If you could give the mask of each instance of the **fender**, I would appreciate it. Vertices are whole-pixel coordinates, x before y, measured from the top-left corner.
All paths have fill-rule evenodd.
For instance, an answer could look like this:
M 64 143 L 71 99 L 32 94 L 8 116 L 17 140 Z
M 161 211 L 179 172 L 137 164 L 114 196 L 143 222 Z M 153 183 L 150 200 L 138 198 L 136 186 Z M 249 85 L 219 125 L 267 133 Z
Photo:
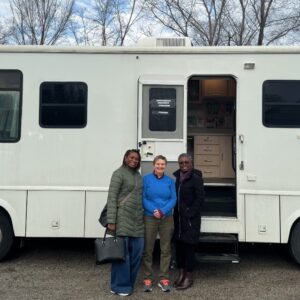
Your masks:
M 281 232 L 281 243 L 288 243 L 291 229 L 294 224 L 300 217 L 300 208 L 299 208 L 291 214 L 289 216 L 283 223 L 282 221 Z

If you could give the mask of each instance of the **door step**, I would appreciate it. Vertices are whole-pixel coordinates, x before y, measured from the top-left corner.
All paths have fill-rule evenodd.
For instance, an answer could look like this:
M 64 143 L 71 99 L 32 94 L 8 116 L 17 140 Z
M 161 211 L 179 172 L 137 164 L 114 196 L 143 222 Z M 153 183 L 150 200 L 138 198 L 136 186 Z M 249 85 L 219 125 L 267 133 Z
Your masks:
M 217 254 L 199 253 L 197 253 L 196 256 L 197 261 L 200 263 L 239 263 L 240 261 L 239 255 L 233 254 L 227 254 L 223 253 Z
M 203 263 L 239 263 L 240 259 L 238 249 L 238 239 L 236 235 L 232 234 L 207 233 L 206 233 L 202 233 L 199 239 L 199 243 L 197 247 L 197 251 L 196 256 L 198 262 Z

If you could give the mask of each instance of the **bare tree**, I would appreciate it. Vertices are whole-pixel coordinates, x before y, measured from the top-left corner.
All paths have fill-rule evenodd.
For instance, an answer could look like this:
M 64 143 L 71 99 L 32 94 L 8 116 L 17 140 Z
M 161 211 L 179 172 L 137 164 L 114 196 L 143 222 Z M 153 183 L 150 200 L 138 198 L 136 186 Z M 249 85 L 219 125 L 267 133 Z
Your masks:
M 224 31 L 226 22 L 225 14 L 225 10 L 228 0 L 202 0 L 201 3 L 203 7 L 199 7 L 199 10 L 194 13 L 191 20 L 191 23 L 196 34 L 195 38 L 198 44 L 214 46 L 224 44 Z
M 75 0 L 9 0 L 12 16 L 12 38 L 17 44 L 51 45 L 55 44 L 65 33 L 72 14 Z
M 228 4 L 226 8 L 226 13 L 227 25 L 225 29 L 226 34 L 227 38 L 227 45 L 250 45 L 254 43 L 254 40 L 257 34 L 258 27 L 254 15 L 249 12 L 250 0 L 231 0 Z
M 167 0 L 163 1 L 159 0 L 147 0 L 147 6 L 148 10 L 152 13 L 155 19 L 168 29 L 172 31 L 176 34 L 180 36 L 184 36 L 188 37 L 191 25 L 191 21 L 192 13 L 195 9 L 196 2 L 195 0 L 181 1 L 177 1 Z
M 126 38 L 129 34 L 131 30 L 133 25 L 141 18 L 143 10 L 144 1 L 140 0 L 94 0 L 94 4 L 92 8 L 90 19 L 97 24 L 98 30 L 100 34 L 101 45 L 105 46 L 108 45 L 118 45 L 123 46 Z
M 297 0 L 290 0 L 287 6 L 285 0 L 231 0 L 228 8 L 227 15 L 229 25 L 226 30 L 227 34 L 230 39 L 230 44 L 239 45 L 268 45 L 277 42 L 281 39 L 286 38 L 299 30 L 300 26 L 300 2 Z
M 288 41 L 287 37 L 299 31 L 300 25 L 300 0 L 288 0 L 288 6 L 286 0 L 147 0 L 148 8 L 154 18 L 167 30 L 171 31 L 177 35 L 190 37 L 194 44 L 201 45 L 268 45 L 280 41 Z
M 251 6 L 258 24 L 258 28 L 257 45 L 270 44 L 279 39 L 285 36 L 289 33 L 295 30 L 300 27 L 300 2 L 298 1 L 290 0 L 287 6 L 287 2 L 283 0 L 251 0 Z
M 7 44 L 8 42 L 9 37 L 11 33 L 10 34 L 10 29 L 6 27 L 1 24 L 0 25 L 0 44 Z
M 94 45 L 96 40 L 97 40 L 97 26 L 90 18 L 86 16 L 87 14 L 85 9 L 83 8 L 77 8 L 79 9 L 75 9 L 69 25 L 70 31 L 74 38 L 77 45 L 88 45 L 90 46 Z
M 143 11 L 144 6 L 142 1 L 132 0 L 133 1 L 123 0 L 116 0 L 115 3 L 115 10 L 117 22 L 117 36 L 115 40 L 115 44 L 122 46 L 124 45 L 125 39 L 133 25 L 141 18 Z
M 111 37 L 114 35 L 113 28 L 112 30 L 111 24 L 113 23 L 114 17 L 114 5 L 113 1 L 109 0 L 94 0 L 94 4 L 92 7 L 92 15 L 91 19 L 99 26 L 100 34 L 101 45 L 106 46 Z
M 178 35 L 186 36 L 191 38 L 194 44 L 203 45 L 218 45 L 224 42 L 222 36 L 223 36 L 225 17 L 225 9 L 227 4 L 227 0 L 176 0 L 178 1 L 170 0 L 165 0 L 161 1 L 157 0 L 148 0 L 148 7 L 155 19 L 159 21 L 164 26 Z

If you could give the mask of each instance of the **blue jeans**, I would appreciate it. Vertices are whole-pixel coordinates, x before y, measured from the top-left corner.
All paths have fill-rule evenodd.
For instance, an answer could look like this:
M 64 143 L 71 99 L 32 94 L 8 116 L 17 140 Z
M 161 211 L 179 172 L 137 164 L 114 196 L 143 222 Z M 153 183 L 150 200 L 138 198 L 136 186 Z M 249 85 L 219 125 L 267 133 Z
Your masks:
M 116 293 L 126 293 L 130 294 L 133 292 L 134 286 L 140 265 L 144 247 L 144 238 L 128 237 L 124 237 L 125 241 L 126 256 L 126 260 L 123 262 L 116 262 L 112 263 L 111 276 L 111 290 Z

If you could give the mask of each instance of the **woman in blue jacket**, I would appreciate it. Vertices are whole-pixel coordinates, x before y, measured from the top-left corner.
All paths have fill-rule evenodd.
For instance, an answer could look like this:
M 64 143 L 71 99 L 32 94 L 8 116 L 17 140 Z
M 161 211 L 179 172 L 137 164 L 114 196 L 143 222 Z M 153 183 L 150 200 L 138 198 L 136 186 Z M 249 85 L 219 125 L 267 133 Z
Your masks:
M 160 270 L 158 286 L 165 292 L 170 291 L 169 268 L 171 257 L 171 240 L 174 228 L 173 213 L 173 209 L 176 203 L 176 192 L 174 180 L 164 174 L 167 163 L 166 157 L 159 155 L 155 157 L 153 164 L 153 172 L 144 176 L 143 203 L 144 208 L 145 234 L 145 244 L 143 260 L 144 268 L 145 272 L 144 277 L 144 292 L 151 292 L 153 287 L 153 281 L 152 258 L 155 241 L 158 233 L 160 238 L 160 249 L 161 253 L 160 258 Z

